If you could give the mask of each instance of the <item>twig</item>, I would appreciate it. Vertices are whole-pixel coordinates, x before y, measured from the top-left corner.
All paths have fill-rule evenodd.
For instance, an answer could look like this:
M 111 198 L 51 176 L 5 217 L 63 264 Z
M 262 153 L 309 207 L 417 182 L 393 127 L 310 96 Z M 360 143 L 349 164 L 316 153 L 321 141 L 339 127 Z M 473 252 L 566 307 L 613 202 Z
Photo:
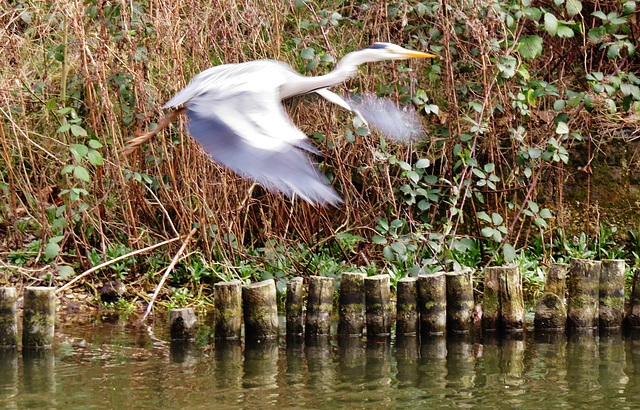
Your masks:
M 175 118 L 186 110 L 185 106 L 171 112 L 164 117 L 153 130 L 138 136 L 129 140 L 126 147 L 121 150 L 122 154 L 128 155 L 135 151 L 140 145 L 146 142 L 157 134 L 163 129 L 167 127 Z
M 184 251 L 191 238 L 196 232 L 198 228 L 193 228 L 178 251 L 174 257 L 172 261 L 163 275 L 153 295 L 145 313 L 140 322 L 144 322 L 151 311 L 155 300 L 168 276 L 180 258 L 180 256 Z
M 68 288 L 76 282 L 81 279 L 95 271 L 126 258 L 141 253 L 148 251 L 181 239 L 183 237 L 176 237 L 148 247 L 131 252 L 101 264 L 90 269 L 84 272 L 60 288 L 56 290 L 56 293 L 59 293 L 63 291 Z

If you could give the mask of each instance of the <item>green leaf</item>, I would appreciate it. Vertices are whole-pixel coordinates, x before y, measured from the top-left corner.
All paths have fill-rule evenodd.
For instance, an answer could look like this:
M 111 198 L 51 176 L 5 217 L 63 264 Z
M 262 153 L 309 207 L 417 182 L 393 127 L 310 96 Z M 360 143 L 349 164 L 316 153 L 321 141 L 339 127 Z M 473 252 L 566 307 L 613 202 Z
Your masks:
M 103 159 L 101 154 L 97 151 L 92 149 L 88 152 L 87 157 L 90 163 L 95 166 L 99 166 L 103 165 Z
M 502 216 L 496 213 L 492 213 L 492 222 L 496 225 L 501 225 L 504 220 Z
M 62 125 L 57 129 L 56 133 L 62 133 L 66 132 L 71 128 L 71 124 L 67 123 Z
M 421 158 L 423 159 L 419 159 L 416 163 L 415 166 L 417 169 L 421 169 L 426 168 L 430 166 L 430 160 L 425 158 Z
M 307 47 L 301 52 L 300 57 L 304 59 L 309 60 L 313 59 L 315 55 L 315 51 L 313 48 L 309 47 Z
M 541 210 L 539 215 L 543 218 L 548 219 L 552 218 L 552 215 L 549 209 L 547 208 L 545 208 Z
M 617 44 L 613 44 L 608 48 L 607 52 L 607 56 L 611 59 L 613 59 L 619 56 L 620 52 L 620 48 Z
M 582 8 L 582 4 L 580 0 L 567 0 L 566 2 L 566 6 L 567 14 L 571 17 L 581 12 Z
M 569 27 L 564 25 L 559 25 L 557 32 L 558 37 L 565 38 L 573 38 L 575 34 L 573 30 Z
M 491 219 L 486 212 L 482 211 L 477 214 L 477 217 L 480 219 L 490 223 L 492 222 Z
M 355 129 L 355 133 L 360 136 L 365 136 L 369 134 L 369 129 L 365 127 L 359 127 Z
M 594 16 L 599 18 L 603 20 L 608 20 L 607 16 L 601 11 L 595 11 L 591 14 Z
M 636 8 L 636 1 L 628 1 L 624 3 L 622 13 L 623 15 L 627 15 L 632 14 L 635 12 Z
M 372 237 L 372 241 L 373 243 L 382 245 L 387 244 L 387 239 L 379 235 L 373 235 Z
M 81 144 L 73 144 L 69 149 L 70 151 L 74 156 L 77 162 L 81 162 L 82 158 L 86 156 L 88 152 L 88 148 L 85 145 Z
M 416 172 L 412 170 L 411 170 L 407 172 L 407 177 L 411 179 L 414 183 L 417 183 L 420 179 L 420 175 Z
M 353 144 L 355 141 L 355 135 L 352 130 L 348 129 L 346 131 L 345 129 L 345 134 L 347 141 Z
M 395 256 L 393 251 L 390 246 L 385 246 L 383 249 L 383 254 L 384 258 L 390 261 L 393 261 L 394 257 Z
M 81 180 L 86 182 L 90 182 L 90 178 L 89 174 L 85 168 L 81 166 L 76 166 L 74 170 L 74 177 Z
M 531 36 L 522 36 L 519 41 L 519 46 L 518 50 L 523 58 L 528 59 L 536 58 L 542 54 L 543 47 L 542 46 L 543 41 L 542 37 L 535 35 Z
M 71 164 L 68 165 L 67 165 L 61 170 L 61 174 L 64 175 L 68 173 L 73 171 L 75 169 L 75 165 Z
M 569 129 L 567 124 L 564 122 L 559 122 L 556 129 L 556 133 L 562 135 L 567 134 L 569 133 Z
M 558 21 L 556 17 L 552 14 L 550 13 L 545 13 L 544 20 L 544 24 L 545 30 L 551 34 L 553 36 L 555 36 L 557 32 L 558 25 Z
M 503 252 L 504 260 L 507 264 L 515 260 L 516 255 L 516 251 L 512 245 L 508 243 L 504 243 L 503 248 Z
M 55 258 L 59 253 L 61 248 L 60 247 L 57 243 L 51 240 L 50 239 L 45 248 L 44 253 L 45 258 L 50 260 L 51 259 Z
M 102 145 L 98 140 L 92 139 L 88 141 L 88 143 L 91 148 L 98 149 L 103 147 L 103 143 Z
M 83 127 L 74 124 L 73 126 L 72 124 L 70 129 L 73 135 L 76 136 L 87 136 L 87 134 L 86 129 L 85 131 Z
M 553 105 L 554 110 L 556 111 L 560 111 L 564 108 L 566 104 L 566 100 L 560 99 L 561 100 L 556 100 Z
M 58 274 L 63 280 L 67 280 L 69 277 L 73 276 L 75 272 L 73 268 L 73 267 L 67 265 L 63 265 L 58 267 Z
M 491 227 L 486 227 L 481 230 L 481 234 L 485 237 L 490 237 L 494 235 L 494 231 L 496 231 Z

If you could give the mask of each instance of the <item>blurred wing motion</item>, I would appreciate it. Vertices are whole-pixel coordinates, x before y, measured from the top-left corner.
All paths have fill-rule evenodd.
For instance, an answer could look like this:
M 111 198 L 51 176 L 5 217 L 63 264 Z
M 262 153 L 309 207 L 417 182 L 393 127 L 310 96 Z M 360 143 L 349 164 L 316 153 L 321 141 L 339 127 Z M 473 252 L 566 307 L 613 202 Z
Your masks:
M 371 128 L 385 136 L 399 142 L 405 142 L 413 140 L 425 134 L 420 120 L 414 107 L 410 105 L 403 106 L 399 108 L 393 101 L 387 98 L 379 98 L 373 95 L 365 94 L 366 95 L 356 96 L 349 100 L 352 111 L 358 115 Z
M 405 140 L 420 128 L 390 101 L 366 96 L 358 100 L 348 102 L 326 88 L 343 82 L 354 74 L 360 64 L 365 62 L 416 57 L 435 57 L 430 54 L 410 50 L 388 43 L 376 43 L 371 47 L 347 54 L 331 73 L 317 77 L 305 77 L 293 71 L 288 65 L 274 61 L 264 60 L 217 66 L 201 72 L 162 108 L 175 107 L 184 104 L 188 118 L 188 131 L 216 162 L 274 191 L 279 191 L 293 198 L 295 194 L 311 204 L 339 204 L 341 200 L 308 156 L 307 152 L 318 153 L 308 141 L 306 135 L 297 129 L 282 107 L 281 100 L 297 94 L 315 92 L 332 102 L 353 112 L 374 128 L 397 140 Z M 149 136 L 136 138 L 132 145 L 137 146 Z

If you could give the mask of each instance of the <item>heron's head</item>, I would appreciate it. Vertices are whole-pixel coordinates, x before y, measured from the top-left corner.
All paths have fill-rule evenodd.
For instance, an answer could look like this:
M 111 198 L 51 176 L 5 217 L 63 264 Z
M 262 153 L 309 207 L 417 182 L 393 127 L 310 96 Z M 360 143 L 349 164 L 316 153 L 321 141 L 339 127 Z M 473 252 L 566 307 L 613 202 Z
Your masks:
M 368 61 L 397 60 L 412 58 L 433 58 L 437 55 L 407 49 L 391 43 L 381 42 L 376 42 L 371 46 L 359 51 L 362 55 L 367 57 Z

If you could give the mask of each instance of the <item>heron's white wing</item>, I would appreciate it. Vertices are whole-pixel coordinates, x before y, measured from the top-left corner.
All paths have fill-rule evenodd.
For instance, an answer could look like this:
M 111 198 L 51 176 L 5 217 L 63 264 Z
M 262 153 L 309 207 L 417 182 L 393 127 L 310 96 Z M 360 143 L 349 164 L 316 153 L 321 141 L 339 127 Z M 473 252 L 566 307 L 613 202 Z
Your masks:
M 281 191 L 289 196 L 297 195 L 310 203 L 335 204 L 341 201 L 333 189 L 325 183 L 325 178 L 302 149 L 314 151 L 304 134 L 296 128 L 284 110 L 275 91 L 260 89 L 256 91 L 242 91 L 220 98 L 215 91 L 202 93 L 186 103 L 189 120 L 188 131 L 203 147 L 215 161 L 241 175 L 257 182 L 269 189 Z

